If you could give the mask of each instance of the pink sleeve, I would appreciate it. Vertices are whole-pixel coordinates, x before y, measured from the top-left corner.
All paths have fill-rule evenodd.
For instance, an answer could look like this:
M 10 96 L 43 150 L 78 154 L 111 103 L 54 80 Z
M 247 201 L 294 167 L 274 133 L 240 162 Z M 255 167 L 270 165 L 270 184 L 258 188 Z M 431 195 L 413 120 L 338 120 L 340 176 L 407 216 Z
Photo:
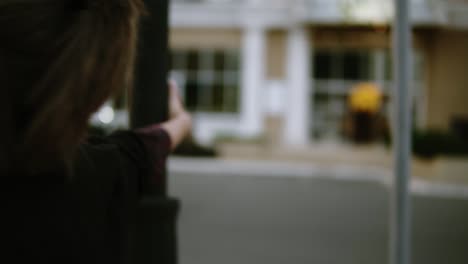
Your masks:
M 164 184 L 164 177 L 166 169 L 166 162 L 171 150 L 171 140 L 168 133 L 162 128 L 158 125 L 153 125 L 135 130 L 134 129 L 135 134 L 140 138 L 144 145 L 154 168 L 153 172 L 154 174 L 150 176 L 149 183 L 154 186 L 158 186 Z

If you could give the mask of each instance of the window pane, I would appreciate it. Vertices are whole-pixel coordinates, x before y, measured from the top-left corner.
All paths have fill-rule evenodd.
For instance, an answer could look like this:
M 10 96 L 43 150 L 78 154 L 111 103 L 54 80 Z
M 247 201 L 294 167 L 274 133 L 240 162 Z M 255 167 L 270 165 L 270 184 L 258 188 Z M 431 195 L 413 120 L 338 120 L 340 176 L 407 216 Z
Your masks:
M 359 53 L 360 57 L 360 68 L 359 66 L 360 74 L 360 79 L 363 80 L 374 80 L 372 72 L 374 71 L 374 65 L 373 54 L 372 50 L 366 50 L 368 51 L 363 51 Z
M 193 51 L 189 51 L 187 55 L 187 70 L 194 71 L 198 70 L 199 66 L 199 57 L 197 52 Z
M 372 53 L 369 49 L 369 51 L 349 51 L 344 53 L 343 60 L 343 76 L 345 80 L 368 80 L 372 79 L 371 69 L 372 65 Z
M 214 65 L 213 58 L 214 53 L 210 50 L 201 50 L 203 51 L 199 51 L 198 56 L 199 54 L 199 61 L 198 70 L 208 71 L 213 72 Z
M 352 52 L 345 52 L 343 56 L 343 79 L 348 80 L 360 80 L 360 66 L 361 66 L 360 62 L 360 58 L 359 54 Z
M 192 111 L 215 112 L 238 112 L 239 82 L 239 52 L 236 50 L 221 50 L 203 49 L 201 50 L 176 50 L 171 52 L 172 69 L 178 72 L 184 76 L 185 88 L 184 95 L 188 110 Z
M 213 109 L 215 111 L 223 111 L 224 99 L 224 86 L 221 84 L 215 84 L 213 87 L 212 99 Z
M 318 51 L 314 56 L 314 62 L 315 60 L 314 67 L 314 75 L 315 79 L 330 79 L 332 76 L 331 72 L 332 68 L 332 54 L 329 52 L 322 52 Z
M 198 92 L 199 90 L 198 83 L 193 81 L 194 80 L 189 80 L 186 85 L 185 88 L 185 95 L 186 93 L 185 102 L 186 106 L 189 111 L 194 111 L 197 109 L 198 105 Z
M 198 105 L 196 110 L 201 111 L 209 112 L 213 111 L 212 94 L 213 89 L 213 85 L 210 83 L 199 83 L 198 98 Z
M 225 57 L 225 64 L 224 69 L 229 71 L 238 71 L 240 66 L 240 56 L 238 51 L 234 51 L 230 50 L 231 51 L 226 51 L 224 55 Z
M 224 53 L 220 51 L 216 51 L 214 55 L 214 70 L 217 72 L 223 72 L 225 68 L 225 57 Z
M 238 110 L 238 106 L 239 98 L 238 100 L 239 92 L 239 86 L 237 85 L 233 85 L 229 84 L 224 87 L 224 94 L 225 92 L 224 98 L 225 102 L 224 103 L 224 111 L 229 112 L 237 112 Z
M 172 51 L 171 54 L 171 58 L 170 65 L 172 69 L 180 70 L 186 68 L 186 61 L 185 63 L 186 57 L 186 52 L 182 51 Z

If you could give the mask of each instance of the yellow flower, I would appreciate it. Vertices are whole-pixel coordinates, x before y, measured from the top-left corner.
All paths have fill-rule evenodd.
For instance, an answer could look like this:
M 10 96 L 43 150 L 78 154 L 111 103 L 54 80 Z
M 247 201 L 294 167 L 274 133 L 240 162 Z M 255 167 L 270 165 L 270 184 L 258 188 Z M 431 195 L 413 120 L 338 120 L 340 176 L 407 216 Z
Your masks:
M 349 98 L 349 102 L 350 106 L 353 111 L 366 112 L 374 113 L 378 112 L 381 106 L 382 102 L 382 94 L 380 89 L 375 84 L 371 83 L 362 83 L 352 88 L 351 93 Z

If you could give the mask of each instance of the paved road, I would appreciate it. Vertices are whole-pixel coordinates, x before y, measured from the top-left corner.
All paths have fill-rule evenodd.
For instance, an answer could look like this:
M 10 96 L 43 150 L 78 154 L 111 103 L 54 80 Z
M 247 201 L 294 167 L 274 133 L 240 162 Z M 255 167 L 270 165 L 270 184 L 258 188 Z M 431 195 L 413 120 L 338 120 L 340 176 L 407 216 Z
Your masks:
M 334 178 L 280 177 L 236 176 L 234 171 L 228 171 L 227 175 L 178 172 L 171 176 L 171 193 L 182 200 L 183 206 L 179 221 L 179 242 L 180 264 L 363 264 L 387 264 L 389 200 L 387 187 L 375 181 L 332 179 Z M 413 229 L 413 264 L 468 264 L 468 198 L 440 198 L 424 195 L 415 195 L 413 201 L 414 210 Z

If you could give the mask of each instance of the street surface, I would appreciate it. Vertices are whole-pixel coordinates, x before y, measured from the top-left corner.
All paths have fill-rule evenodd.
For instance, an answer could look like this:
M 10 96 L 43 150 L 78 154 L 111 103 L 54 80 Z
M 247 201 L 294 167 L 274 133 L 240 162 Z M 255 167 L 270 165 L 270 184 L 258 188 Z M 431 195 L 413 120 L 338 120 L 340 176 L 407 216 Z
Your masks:
M 182 208 L 179 220 L 179 248 L 180 264 L 365 264 L 388 264 L 389 186 L 368 177 L 338 177 L 327 175 L 326 170 L 315 170 L 308 178 L 305 169 L 299 172 L 291 170 L 291 175 L 272 166 L 260 172 L 254 168 L 250 168 L 253 174 L 249 176 L 249 166 L 236 170 L 234 166 L 222 173 L 223 168 L 217 171 L 208 163 L 184 163 L 172 162 L 170 187 L 172 195 L 181 199 Z M 433 195 L 429 193 L 416 193 L 413 197 L 413 264 L 468 264 L 468 200 L 467 196 Z M 269 169 L 274 176 L 266 175 Z

